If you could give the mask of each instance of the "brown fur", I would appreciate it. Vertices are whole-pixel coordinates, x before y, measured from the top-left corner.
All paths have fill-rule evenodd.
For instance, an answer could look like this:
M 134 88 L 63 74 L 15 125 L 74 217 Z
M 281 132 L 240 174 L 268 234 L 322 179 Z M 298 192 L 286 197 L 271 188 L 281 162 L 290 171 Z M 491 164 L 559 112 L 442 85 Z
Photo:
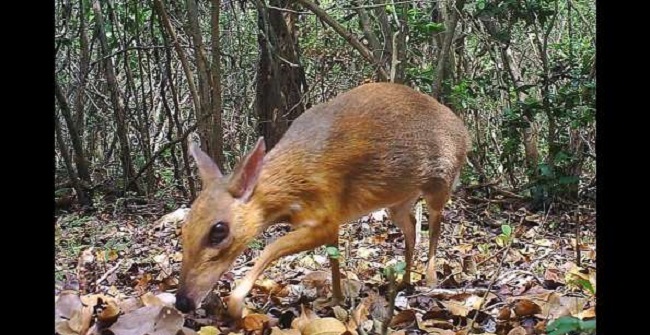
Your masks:
M 450 110 L 432 98 L 402 85 L 383 83 L 373 83 L 360 86 L 312 108 L 296 119 L 278 144 L 262 159 L 264 149 L 261 143 L 243 160 L 230 177 L 221 177 L 216 166 L 205 162 L 198 165 L 202 176 L 217 176 L 204 179 L 204 189 L 193 205 L 188 222 L 183 230 L 184 254 L 180 294 L 189 296 L 198 303 L 251 240 L 270 225 L 282 221 L 290 222 L 296 229 L 268 246 L 250 272 L 231 296 L 228 308 L 233 316 L 241 315 L 242 302 L 254 281 L 271 262 L 279 257 L 337 241 L 339 225 L 377 209 L 389 207 L 392 219 L 404 232 L 407 242 L 407 262 L 410 268 L 414 242 L 414 221 L 409 212 L 415 200 L 422 195 L 427 201 L 431 214 L 430 222 L 431 236 L 427 280 L 432 285 L 435 281 L 434 261 L 442 209 L 449 196 L 453 183 L 465 161 L 470 142 L 467 131 L 461 120 Z M 230 240 L 217 249 L 206 246 L 205 240 L 210 228 L 217 220 L 227 220 L 231 230 Z M 198 153 L 193 153 L 198 163 L 204 158 Z M 335 273 L 333 280 L 338 281 L 339 274 Z

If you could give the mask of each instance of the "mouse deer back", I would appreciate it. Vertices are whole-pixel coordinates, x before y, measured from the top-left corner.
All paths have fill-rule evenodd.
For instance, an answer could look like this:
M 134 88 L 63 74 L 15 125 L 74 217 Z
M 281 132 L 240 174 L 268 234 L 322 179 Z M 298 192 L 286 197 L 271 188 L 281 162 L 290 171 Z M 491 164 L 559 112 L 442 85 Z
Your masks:
M 407 270 L 403 280 L 409 282 L 415 242 L 415 220 L 410 211 L 420 195 L 426 200 L 429 211 L 429 247 L 426 280 L 431 287 L 436 284 L 435 255 L 440 231 L 441 213 L 470 148 L 470 138 L 462 121 L 449 109 L 431 97 L 403 85 L 386 83 L 372 83 L 362 85 L 308 110 L 295 120 L 276 146 L 267 153 L 261 137 L 255 146 L 239 163 L 230 175 L 224 176 L 213 161 L 194 144 L 190 145 L 190 152 L 196 162 L 204 188 L 194 202 L 182 231 L 183 260 L 176 307 L 184 313 L 196 307 L 253 239 L 270 225 L 282 222 L 292 224 L 293 230 L 267 246 L 246 276 L 231 294 L 228 303 L 229 313 L 234 317 L 241 316 L 244 300 L 256 279 L 270 263 L 280 257 L 327 244 L 338 244 L 339 225 L 378 209 L 388 208 L 391 219 L 405 234 Z M 339 263 L 337 259 L 330 259 L 333 273 L 332 281 L 334 298 L 337 303 L 341 299 Z

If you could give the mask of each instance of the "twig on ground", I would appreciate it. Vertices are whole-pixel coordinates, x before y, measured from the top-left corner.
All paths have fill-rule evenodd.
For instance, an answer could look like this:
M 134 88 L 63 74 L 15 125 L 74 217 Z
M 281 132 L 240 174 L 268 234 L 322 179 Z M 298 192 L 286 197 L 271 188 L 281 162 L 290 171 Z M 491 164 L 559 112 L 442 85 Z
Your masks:
M 120 259 L 115 266 L 114 266 L 107 271 L 102 277 L 97 280 L 95 284 L 98 285 L 103 281 L 109 277 L 107 276 L 109 276 L 118 269 L 121 264 L 123 260 L 124 259 Z
M 487 299 L 487 296 L 491 290 L 492 287 L 498 278 L 503 265 L 512 244 L 513 243 L 508 243 L 503 254 L 503 257 L 500 262 L 493 279 L 490 283 L 481 301 L 481 303 L 470 323 L 468 324 L 467 329 L 470 332 L 472 328 L 480 311 L 483 307 Z

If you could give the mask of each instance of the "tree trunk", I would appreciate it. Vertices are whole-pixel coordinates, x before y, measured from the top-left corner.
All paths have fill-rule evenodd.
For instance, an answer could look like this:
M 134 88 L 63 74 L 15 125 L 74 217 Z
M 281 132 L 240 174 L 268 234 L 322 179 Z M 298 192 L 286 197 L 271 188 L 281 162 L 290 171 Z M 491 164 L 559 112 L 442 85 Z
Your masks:
M 280 139 L 292 121 L 304 111 L 305 107 L 302 98 L 302 92 L 306 90 L 306 85 L 304 71 L 301 65 L 296 40 L 294 22 L 290 13 L 286 21 L 281 11 L 267 7 L 260 0 L 256 2 L 258 13 L 258 44 L 260 52 L 258 67 L 256 94 L 256 109 L 259 120 L 259 132 L 264 136 L 267 150 L 271 149 Z M 271 0 L 271 6 L 285 8 L 289 5 L 287 0 Z
M 223 152 L 223 136 L 222 113 L 221 82 L 221 54 L 219 21 L 221 0 L 211 0 L 211 26 L 212 30 L 211 35 L 212 58 L 211 69 L 212 81 L 211 90 L 211 107 L 212 107 L 210 120 L 211 132 L 211 142 L 209 148 L 211 148 L 211 154 L 222 169 L 225 167 L 225 160 Z
M 389 52 L 391 46 L 387 45 L 382 46 L 377 35 L 374 31 L 372 22 L 366 8 L 363 7 L 363 3 L 359 0 L 355 0 L 353 4 L 357 7 L 356 11 L 359 17 L 359 25 L 362 30 L 372 52 L 373 58 L 378 67 L 385 68 L 387 64 L 387 60 L 390 59 Z M 383 13 L 384 21 L 381 21 L 384 25 L 379 25 L 382 29 L 387 27 L 390 32 L 390 27 L 387 20 L 385 11 L 383 7 L 375 9 Z M 378 70 L 376 71 L 378 76 L 379 76 Z
M 258 116 L 258 125 L 259 133 L 264 137 L 267 150 L 270 150 L 280 139 L 288 127 L 286 116 L 284 114 L 285 108 L 282 104 L 281 97 L 278 63 L 273 55 L 272 50 L 271 37 L 274 33 L 270 25 L 270 20 L 267 9 L 261 0 L 256 1 L 258 13 L 258 37 L 259 55 L 257 79 L 255 108 Z
M 391 65 L 391 82 L 400 83 L 404 83 L 405 79 L 405 71 L 407 63 L 406 54 L 406 38 L 408 35 L 408 15 L 409 3 L 402 3 L 395 6 L 399 13 L 396 19 L 399 23 L 397 32 L 393 34 L 392 42 L 393 48 L 393 53 Z
M 180 45 L 175 31 L 168 18 L 161 0 L 154 0 L 154 7 L 160 19 L 161 31 L 163 26 L 171 38 L 171 42 L 181 62 L 182 68 L 188 82 L 188 88 L 191 94 L 197 121 L 198 123 L 200 106 L 199 96 L 195 85 L 186 55 Z M 172 100 L 175 108 L 174 119 L 177 129 L 177 133 L 180 134 L 182 126 L 179 120 L 178 115 L 181 110 L 179 104 L 178 94 L 176 92 L 172 78 L 171 65 L 171 54 L 166 47 L 166 56 L 165 69 L 170 85 L 170 90 L 172 94 Z M 181 143 L 183 162 L 187 177 L 191 177 L 191 172 L 189 164 L 188 149 L 186 141 Z M 192 178 L 188 178 L 190 193 L 192 200 L 196 197 L 196 188 Z M 165 45 L 169 44 L 167 36 L 163 34 Z
M 178 98 L 174 84 L 172 69 L 172 54 L 169 45 L 170 43 L 167 34 L 162 34 L 163 43 L 166 47 L 164 50 L 164 64 L 161 57 L 156 57 L 157 63 L 162 64 L 161 69 L 161 97 L 165 111 L 169 113 L 169 132 L 176 130 L 177 138 L 181 138 L 183 130 L 179 117 L 180 109 Z M 181 143 L 181 152 L 183 169 L 177 173 L 181 179 L 177 180 L 181 192 L 185 195 L 186 191 L 183 185 L 184 176 L 188 176 L 189 196 L 191 202 L 196 198 L 196 189 L 193 180 L 190 178 L 191 174 L 191 170 L 189 162 L 187 141 Z M 173 113 L 166 100 L 166 87 L 165 83 L 168 83 L 172 102 L 174 109 Z M 163 31 L 163 22 L 159 21 L 161 31 Z
M 194 48 L 199 83 L 200 109 L 199 117 L 197 121 L 203 149 L 213 158 L 219 167 L 223 170 L 222 138 L 221 121 L 220 88 L 214 88 L 220 83 L 213 83 L 213 78 L 210 72 L 210 66 L 200 30 L 198 14 L 198 8 L 196 0 L 187 0 L 188 17 L 190 30 Z M 215 37 L 218 42 L 218 4 L 213 3 L 211 18 L 213 35 L 216 28 L 216 36 L 211 37 L 213 44 Z M 216 49 L 213 45 L 213 62 L 216 53 L 216 57 L 219 62 L 219 50 L 217 44 Z M 217 15 L 215 23 L 215 4 L 217 7 L 216 12 Z M 220 64 L 211 65 L 218 68 Z M 218 105 L 213 106 L 214 102 Z M 217 94 L 219 97 L 215 99 Z
M 131 183 L 130 181 L 135 175 L 135 171 L 131 157 L 129 141 L 127 120 L 124 107 L 116 77 L 112 58 L 106 35 L 104 22 L 100 4 L 98 0 L 94 0 L 93 5 L 93 10 L 95 14 L 96 25 L 101 46 L 105 73 L 111 100 L 113 107 L 120 149 L 120 160 L 122 165 L 125 189 L 141 194 L 140 190 L 137 183 Z
M 496 43 L 496 47 L 500 52 L 502 63 L 512 82 L 518 93 L 518 102 L 524 102 L 527 96 L 523 88 L 525 84 L 522 75 L 521 71 L 514 59 L 508 44 L 501 43 L 497 35 L 497 29 L 494 22 L 487 20 L 482 20 L 483 25 Z M 522 139 L 525 151 L 525 158 L 526 164 L 529 169 L 529 177 L 534 180 L 538 174 L 537 168 L 539 160 L 538 141 L 538 133 L 539 129 L 535 120 L 534 114 L 528 110 L 523 110 L 523 117 L 526 124 L 523 130 Z
M 88 38 L 86 32 L 85 18 L 83 1 L 79 0 L 80 12 L 79 16 L 80 24 L 79 28 L 80 42 L 80 55 L 79 82 L 74 103 L 76 115 L 76 124 L 78 136 L 83 139 L 84 135 L 84 126 L 85 110 L 84 106 L 85 88 L 87 78 L 90 68 L 90 51 Z
M 56 140 L 62 157 L 67 170 L 70 181 L 76 193 L 79 204 L 83 206 L 92 206 L 92 199 L 89 193 L 86 188 L 82 186 L 80 181 L 75 171 L 68 153 L 63 136 L 60 123 L 58 116 L 55 116 L 55 130 Z
M 77 130 L 75 123 L 73 120 L 72 113 L 66 98 L 60 86 L 56 80 L 55 82 L 55 95 L 63 117 L 66 124 L 71 141 L 74 153 L 74 159 L 77 169 L 78 176 L 86 188 L 91 186 L 91 182 L 89 168 L 89 164 L 85 156 L 83 149 L 82 141 Z
M 444 35 L 442 46 L 439 51 L 439 56 L 436 69 L 436 77 L 432 87 L 432 93 L 434 97 L 444 103 L 446 99 L 442 99 L 448 95 L 443 92 L 443 84 L 446 79 L 453 77 L 452 66 L 450 66 L 451 50 L 459 17 L 459 11 L 464 7 L 465 0 L 448 0 L 444 2 L 440 2 L 441 6 L 445 6 L 445 2 L 448 2 L 448 4 L 445 17 L 445 23 L 446 29 L 443 35 Z

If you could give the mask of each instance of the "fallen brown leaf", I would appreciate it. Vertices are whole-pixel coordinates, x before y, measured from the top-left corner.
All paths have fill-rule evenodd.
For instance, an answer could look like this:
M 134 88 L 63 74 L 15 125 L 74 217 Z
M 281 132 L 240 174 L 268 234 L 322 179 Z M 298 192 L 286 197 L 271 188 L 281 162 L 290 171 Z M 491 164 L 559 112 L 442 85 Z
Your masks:
M 427 332 L 431 330 L 429 329 L 438 329 L 449 330 L 454 329 L 454 325 L 450 322 L 446 320 L 437 320 L 429 319 L 431 320 L 426 320 L 421 323 L 426 327 Z
M 55 330 L 62 335 L 84 335 L 90 326 L 90 324 L 92 317 L 92 307 L 88 306 L 83 306 L 81 309 L 73 311 L 71 317 L 68 319 L 60 319 L 55 322 Z
M 271 327 L 271 331 L 270 335 L 301 335 L 300 331 L 299 331 L 295 329 L 287 329 L 283 330 L 277 327 L 273 327 L 272 329 Z
M 111 300 L 112 301 L 107 301 L 106 306 L 97 317 L 98 321 L 102 324 L 102 328 L 108 327 L 116 321 L 121 311 L 119 307 L 116 302 Z
M 325 309 L 331 306 L 331 299 L 326 297 L 319 297 L 312 302 L 312 305 L 315 311 L 320 311 Z
M 588 319 L 595 318 L 596 316 L 596 311 L 595 307 L 591 307 L 578 313 L 578 317 L 582 319 Z
M 301 312 L 300 316 L 299 316 L 292 321 L 291 326 L 294 329 L 296 329 L 303 333 L 303 330 L 306 326 L 308 324 L 313 320 L 319 318 L 311 309 L 307 308 L 303 305 L 301 305 Z
M 390 328 L 407 328 L 411 326 L 417 322 L 415 311 L 411 310 L 412 309 L 408 309 L 399 312 L 393 317 L 390 323 Z
M 205 327 L 201 327 L 198 333 L 198 335 L 217 335 L 221 332 L 215 327 L 213 326 L 203 326 Z
M 451 313 L 447 310 L 434 305 L 431 309 L 422 315 L 422 320 L 437 319 L 447 320 L 452 318 L 453 317 Z
M 118 300 L 110 296 L 109 296 L 102 294 L 91 294 L 89 295 L 85 295 L 80 297 L 82 303 L 87 306 L 93 306 L 93 307 L 103 302 L 103 303 L 112 302 L 118 303 Z
M 116 322 L 108 329 L 115 335 L 147 334 L 156 335 L 175 335 L 182 329 L 184 321 L 183 317 L 177 310 L 163 306 L 146 306 L 124 315 L 120 316 Z
M 554 268 L 547 268 L 545 271 L 544 276 L 544 280 L 551 284 L 556 285 L 564 285 L 565 283 L 564 277 L 560 269 Z
M 455 332 L 450 330 L 437 328 L 433 327 L 434 328 L 426 328 L 427 333 L 433 335 L 459 335 L 459 334 Z
M 55 304 L 55 319 L 59 318 L 63 318 L 70 319 L 75 311 L 81 310 L 83 305 L 77 291 L 62 291 L 57 298 Z
M 463 243 L 465 244 L 460 244 L 452 247 L 451 250 L 459 252 L 461 255 L 465 255 L 466 254 L 473 249 L 473 244 L 469 243 Z
M 470 310 L 470 308 L 462 303 L 455 301 L 451 300 L 449 301 L 441 301 L 441 302 L 445 307 L 448 310 L 454 315 L 459 316 L 466 317 Z
M 355 299 L 360 296 L 359 295 L 363 286 L 363 284 L 361 281 L 349 278 L 341 280 L 342 291 L 345 297 L 353 299 Z
M 378 255 L 379 255 L 380 251 L 378 248 L 372 248 L 360 247 L 356 249 L 357 257 L 363 259 L 369 259 Z
M 340 335 L 348 330 L 345 325 L 335 318 L 327 317 L 329 318 L 322 318 L 316 319 L 307 324 L 302 331 L 302 335 Z
M 257 280 L 254 285 L 254 288 L 258 289 L 267 294 L 277 290 L 279 286 L 276 282 L 270 279 L 266 278 L 265 279 Z
M 357 328 L 365 323 L 368 319 L 368 312 L 367 299 L 362 299 L 355 309 L 352 314 L 352 316 L 348 322 L 348 327 L 351 329 L 359 329 Z
M 314 288 L 321 289 L 330 285 L 331 280 L 331 276 L 329 272 L 323 271 L 312 271 L 303 277 L 302 281 L 303 285 L 307 288 Z
M 267 315 L 254 313 L 246 316 L 240 321 L 242 329 L 248 332 L 258 332 L 261 334 L 265 327 L 269 326 L 270 319 Z
M 508 306 L 504 306 L 506 307 L 501 308 L 498 314 L 497 319 L 506 321 L 510 319 L 511 317 L 511 310 Z
M 165 305 L 163 301 L 152 293 L 148 292 L 141 296 L 141 300 L 145 307 L 146 306 L 161 306 Z
M 146 273 L 136 279 L 134 288 L 137 292 L 141 293 L 144 293 L 149 283 L 153 278 L 152 274 Z
M 347 320 L 349 315 L 347 311 L 343 308 L 339 306 L 335 306 L 332 308 L 335 316 L 339 321 L 344 322 Z
M 541 311 L 541 307 L 532 301 L 527 299 L 521 299 L 514 304 L 513 310 L 516 315 L 520 317 L 529 316 L 540 313 Z
M 120 309 L 123 313 L 128 313 L 139 308 L 143 307 L 144 305 L 140 299 L 136 297 L 130 297 L 130 298 L 123 300 L 119 301 L 118 305 Z
M 178 279 L 175 277 L 170 276 L 163 278 L 159 285 L 159 291 L 167 291 L 178 287 Z
M 546 247 L 552 247 L 554 244 L 555 243 L 551 240 L 547 239 L 538 239 L 533 242 L 536 245 Z
M 519 326 L 518 326 L 509 331 L 507 335 L 527 335 L 527 333 L 525 329 L 523 327 Z

